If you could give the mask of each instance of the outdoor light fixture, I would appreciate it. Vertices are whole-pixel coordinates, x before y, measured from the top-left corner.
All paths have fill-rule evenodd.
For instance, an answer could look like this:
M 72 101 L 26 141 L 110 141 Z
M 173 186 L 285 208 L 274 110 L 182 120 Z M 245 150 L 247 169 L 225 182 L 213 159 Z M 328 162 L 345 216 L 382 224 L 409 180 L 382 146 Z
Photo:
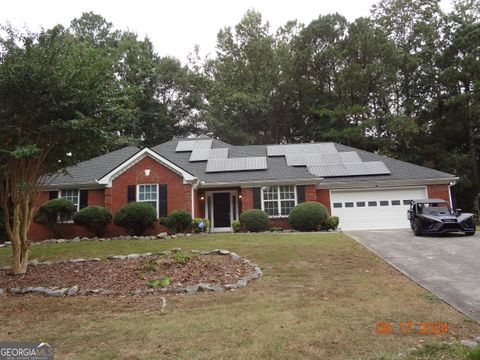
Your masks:
M 204 201 L 202 200 L 204 200 L 204 195 L 201 195 L 200 200 Z
M 239 194 L 238 197 L 240 200 L 242 198 L 242 194 Z
M 144 170 L 145 176 L 149 176 L 150 174 L 151 169 L 150 171 L 150 169 L 146 169 Z

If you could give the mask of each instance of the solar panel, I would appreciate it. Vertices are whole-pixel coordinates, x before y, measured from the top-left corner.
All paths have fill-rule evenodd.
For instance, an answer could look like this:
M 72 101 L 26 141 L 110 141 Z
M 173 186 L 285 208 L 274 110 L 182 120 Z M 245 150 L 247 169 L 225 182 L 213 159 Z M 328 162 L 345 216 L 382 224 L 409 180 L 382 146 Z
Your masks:
M 316 176 L 327 177 L 353 176 L 370 175 L 379 175 L 390 174 L 390 172 L 383 162 L 379 161 L 374 161 L 372 162 L 359 162 L 353 163 L 335 164 L 315 165 L 311 166 L 307 166 L 308 171 Z
M 333 143 L 313 143 L 311 144 L 300 144 L 278 145 L 271 145 L 267 146 L 267 156 L 277 156 L 294 155 L 301 154 L 324 153 L 337 153 L 337 149 Z
M 359 156 L 356 152 L 343 152 L 341 153 L 323 153 L 307 154 L 303 154 L 285 155 L 286 159 L 287 165 L 292 166 L 309 166 L 331 164 L 351 163 L 358 162 L 362 162 Z
M 206 161 L 210 159 L 223 158 L 227 158 L 228 156 L 229 149 L 227 148 L 215 148 L 217 149 L 212 149 L 196 150 L 192 151 L 189 161 L 191 162 L 202 161 Z
M 248 157 L 246 158 L 231 158 L 209 159 L 207 163 L 206 170 L 207 173 L 216 172 L 243 171 L 248 170 L 262 170 L 267 169 L 267 164 L 266 157 Z
M 201 150 L 210 149 L 212 145 L 213 141 L 212 139 L 208 139 L 204 140 L 191 140 L 179 141 L 176 148 L 175 152 L 185 152 L 197 150 Z

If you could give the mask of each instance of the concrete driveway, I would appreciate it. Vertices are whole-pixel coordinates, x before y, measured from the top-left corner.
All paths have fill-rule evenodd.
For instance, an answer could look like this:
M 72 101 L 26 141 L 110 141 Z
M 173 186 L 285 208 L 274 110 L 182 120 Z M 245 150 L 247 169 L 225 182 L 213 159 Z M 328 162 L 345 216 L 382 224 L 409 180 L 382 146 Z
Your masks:
M 416 237 L 410 230 L 381 230 L 377 231 L 347 231 L 346 233 L 382 258 L 410 278 L 431 292 L 437 295 L 457 309 L 472 318 L 480 322 L 480 235 L 469 236 L 453 235 L 437 237 L 429 236 Z

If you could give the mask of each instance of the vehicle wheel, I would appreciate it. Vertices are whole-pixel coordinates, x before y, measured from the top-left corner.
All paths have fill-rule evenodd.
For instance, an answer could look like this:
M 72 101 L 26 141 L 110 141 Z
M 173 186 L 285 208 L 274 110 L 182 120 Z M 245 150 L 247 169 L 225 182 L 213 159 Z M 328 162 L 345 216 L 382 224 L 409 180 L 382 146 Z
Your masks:
M 465 236 L 473 236 L 475 233 L 475 231 L 466 233 L 465 232 Z
M 414 221 L 413 227 L 413 231 L 415 236 L 421 236 L 422 234 L 421 228 L 416 221 L 415 223 Z

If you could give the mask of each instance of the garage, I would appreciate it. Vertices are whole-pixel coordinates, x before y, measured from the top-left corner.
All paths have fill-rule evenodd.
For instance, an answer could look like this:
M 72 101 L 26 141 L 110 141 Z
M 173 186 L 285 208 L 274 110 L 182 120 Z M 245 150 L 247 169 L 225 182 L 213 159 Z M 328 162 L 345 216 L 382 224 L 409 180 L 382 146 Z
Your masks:
M 414 187 L 409 188 L 398 188 L 359 190 L 331 190 L 330 194 L 332 214 L 340 218 L 340 229 L 345 230 L 378 229 L 394 229 L 409 228 L 409 223 L 406 217 L 407 210 L 412 199 L 418 199 L 427 198 L 427 192 L 426 187 Z

